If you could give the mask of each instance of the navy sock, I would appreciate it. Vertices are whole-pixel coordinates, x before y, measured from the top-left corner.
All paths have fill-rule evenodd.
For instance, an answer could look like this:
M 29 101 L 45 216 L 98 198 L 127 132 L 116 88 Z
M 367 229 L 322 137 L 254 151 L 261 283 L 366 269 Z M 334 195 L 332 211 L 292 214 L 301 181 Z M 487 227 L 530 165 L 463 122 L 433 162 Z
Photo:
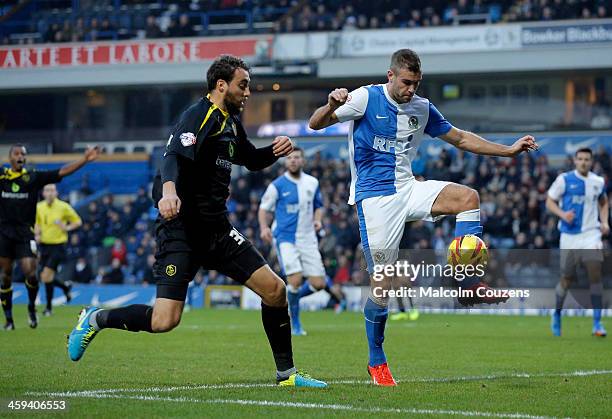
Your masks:
M 36 298 L 38 294 L 39 288 L 39 284 L 36 276 L 32 276 L 34 277 L 26 278 L 25 283 L 28 295 L 28 311 L 35 311 Z
M 563 307 L 564 301 L 566 297 L 567 293 L 567 289 L 562 287 L 560 282 L 558 283 L 555 289 L 556 301 L 556 305 L 555 310 L 556 314 L 560 315 Z
M 287 293 L 287 297 L 289 308 L 291 323 L 294 329 L 298 329 L 301 328 L 301 325 L 299 317 L 299 292 L 295 292 L 293 286 L 288 286 Z
M 312 287 L 309 283 L 308 281 L 304 281 L 304 282 L 299 289 L 297 293 L 298 294 L 298 298 L 300 299 L 312 294 L 317 291 L 317 290 Z
M 7 321 L 13 321 L 12 308 L 12 301 L 13 291 L 12 286 L 7 287 L 9 288 L 4 288 L 0 289 L 0 299 L 3 310 Z
M 483 228 L 480 224 L 480 209 L 474 209 L 472 210 L 465 211 L 457 215 L 456 220 L 456 224 L 454 233 L 455 237 L 458 237 L 470 234 L 482 237 Z M 481 282 L 481 278 L 474 276 L 472 277 L 467 277 L 459 283 L 463 288 L 469 288 Z
M 52 302 L 54 290 L 54 286 L 53 282 L 49 283 L 45 283 L 46 300 L 47 302 L 46 308 L 49 310 L 53 309 L 52 308 Z
M 386 363 L 386 357 L 383 348 L 385 326 L 388 315 L 388 311 L 387 307 L 381 307 L 369 298 L 368 299 L 364 308 L 365 326 L 369 349 L 369 366 L 376 366 Z
M 65 295 L 68 291 L 68 286 L 63 282 L 57 279 L 54 279 L 52 283 L 55 286 L 59 287 L 64 293 Z
M 100 310 L 95 313 L 95 322 L 94 327 L 98 329 L 110 328 L 123 330 L 127 330 L 132 332 L 145 331 L 153 334 L 151 323 L 153 307 L 141 304 L 134 304 L 129 306 L 106 310 Z
M 273 354 L 276 365 L 278 378 L 284 378 L 294 372 L 295 372 L 293 360 L 292 349 L 290 319 L 287 307 L 274 307 L 268 306 L 262 303 L 262 308 L 261 313 L 263 326 L 269 341 Z
M 602 299 L 603 287 L 601 282 L 590 285 L 591 300 L 593 311 L 593 323 L 596 324 L 601 321 L 602 303 Z
M 397 297 L 398 308 L 400 312 L 404 312 L 406 311 L 403 299 L 402 297 Z

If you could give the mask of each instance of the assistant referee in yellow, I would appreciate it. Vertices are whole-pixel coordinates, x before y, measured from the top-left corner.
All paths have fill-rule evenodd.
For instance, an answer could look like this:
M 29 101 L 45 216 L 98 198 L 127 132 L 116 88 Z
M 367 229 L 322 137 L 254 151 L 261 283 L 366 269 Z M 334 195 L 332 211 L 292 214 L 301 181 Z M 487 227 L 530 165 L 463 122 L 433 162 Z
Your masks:
M 40 257 L 39 264 L 40 278 L 45 285 L 47 305 L 43 314 L 47 316 L 51 315 L 54 286 L 61 288 L 65 295 L 68 303 L 71 299 L 71 284 L 64 283 L 55 278 L 58 267 L 64 260 L 66 251 L 65 246 L 68 240 L 68 233 L 82 226 L 82 220 L 74 209 L 67 203 L 57 198 L 57 189 L 55 184 L 44 185 L 43 192 L 44 200 L 37 204 L 35 231 L 37 241 L 40 245 Z

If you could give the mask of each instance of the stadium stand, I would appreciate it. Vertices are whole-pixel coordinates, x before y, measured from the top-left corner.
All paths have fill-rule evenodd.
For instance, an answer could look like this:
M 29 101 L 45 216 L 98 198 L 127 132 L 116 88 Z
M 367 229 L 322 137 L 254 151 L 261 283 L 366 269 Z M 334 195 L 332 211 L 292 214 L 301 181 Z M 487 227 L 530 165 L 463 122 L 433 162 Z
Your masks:
M 602 0 L 575 1 L 571 0 L 459 0 L 455 2 L 412 0 L 393 0 L 380 2 L 362 1 L 338 1 L 320 0 L 312 2 L 292 0 L 235 0 L 150 1 L 110 0 L 93 2 L 87 1 L 37 0 L 28 2 L 9 2 L 0 9 L 0 32 L 2 44 L 20 44 L 44 42 L 67 42 L 174 37 L 210 36 L 263 33 L 272 33 L 439 26 L 443 25 L 573 19 L 605 18 L 612 16 L 609 3 Z

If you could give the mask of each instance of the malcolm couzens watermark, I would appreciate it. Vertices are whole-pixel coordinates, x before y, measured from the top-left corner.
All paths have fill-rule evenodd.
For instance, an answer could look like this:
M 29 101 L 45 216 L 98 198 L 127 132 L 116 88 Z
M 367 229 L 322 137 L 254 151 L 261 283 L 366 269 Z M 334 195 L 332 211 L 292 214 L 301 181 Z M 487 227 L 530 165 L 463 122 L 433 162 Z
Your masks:
M 372 278 L 375 283 L 371 290 L 375 297 L 382 298 L 408 297 L 413 298 L 440 298 L 483 297 L 507 297 L 530 298 L 530 289 L 501 289 L 479 288 L 473 289 L 460 287 L 464 280 L 468 278 L 484 279 L 486 272 L 486 265 L 481 264 L 471 265 L 429 264 L 422 262 L 414 265 L 405 260 L 399 260 L 392 264 L 376 264 L 373 269 Z M 426 279 L 430 278 L 447 279 L 457 281 L 458 288 L 452 288 L 425 286 L 413 287 L 406 282 L 414 282 L 417 278 Z M 386 279 L 404 279 L 404 283 L 399 286 L 390 286 L 389 282 L 381 283 Z M 377 282 L 382 284 L 376 286 Z

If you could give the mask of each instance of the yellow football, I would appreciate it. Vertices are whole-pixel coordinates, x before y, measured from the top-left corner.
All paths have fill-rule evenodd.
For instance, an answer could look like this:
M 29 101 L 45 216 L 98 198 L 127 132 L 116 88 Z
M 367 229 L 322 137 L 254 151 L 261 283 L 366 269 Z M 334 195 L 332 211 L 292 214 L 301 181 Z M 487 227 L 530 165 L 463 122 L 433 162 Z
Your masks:
M 488 261 L 488 250 L 486 244 L 478 236 L 470 234 L 454 238 L 449 247 L 448 246 L 447 260 L 449 264 L 454 266 L 461 265 L 486 265 Z

